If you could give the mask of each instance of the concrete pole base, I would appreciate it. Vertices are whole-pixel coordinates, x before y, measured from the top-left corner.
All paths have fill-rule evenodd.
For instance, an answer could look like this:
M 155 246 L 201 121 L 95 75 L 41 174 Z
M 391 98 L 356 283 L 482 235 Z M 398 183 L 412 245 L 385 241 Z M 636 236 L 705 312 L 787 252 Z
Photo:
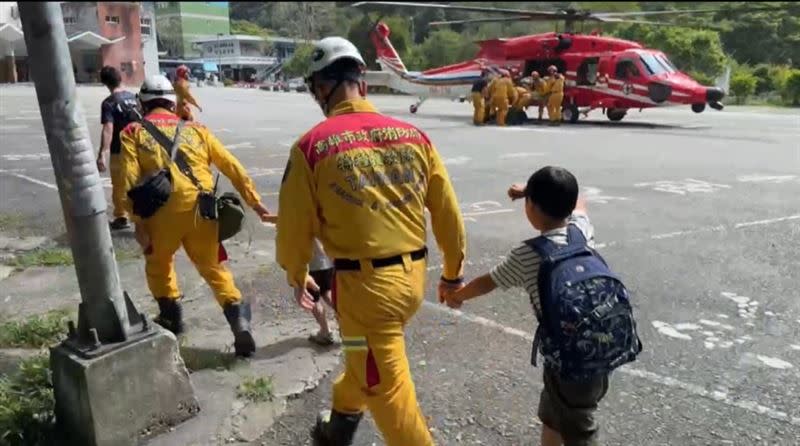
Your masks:
M 56 404 L 55 411 L 59 436 L 67 444 L 78 444 L 88 446 L 135 446 L 143 439 L 157 434 L 194 416 L 200 410 L 188 372 L 180 355 L 175 335 L 153 324 L 154 334 L 132 342 L 94 358 L 84 359 L 63 344 L 51 349 L 50 359 Z

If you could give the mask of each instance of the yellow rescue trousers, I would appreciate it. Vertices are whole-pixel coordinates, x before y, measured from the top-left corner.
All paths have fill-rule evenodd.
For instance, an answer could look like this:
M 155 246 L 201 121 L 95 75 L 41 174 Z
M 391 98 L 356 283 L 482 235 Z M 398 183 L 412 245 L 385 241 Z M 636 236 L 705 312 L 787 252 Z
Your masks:
M 484 98 L 481 92 L 473 92 L 471 96 L 474 109 L 473 121 L 475 125 L 483 125 L 485 121 L 485 113 L 486 107 Z
M 345 370 L 335 381 L 333 387 L 333 409 L 339 413 L 356 414 L 369 409 L 388 446 L 433 446 L 433 441 L 418 403 L 406 353 L 404 339 L 404 327 L 418 310 L 423 300 L 426 269 L 426 260 L 412 261 L 410 254 L 404 254 L 402 264 L 373 269 L 370 261 L 361 261 L 361 271 L 337 271 L 333 298 L 340 328 L 345 359 Z
M 163 208 L 153 216 L 143 221 L 151 242 L 150 250 L 146 255 L 145 269 L 149 288 L 154 298 L 167 298 L 178 299 L 181 295 L 174 266 L 174 255 L 182 245 L 197 270 L 213 291 L 216 299 L 220 306 L 241 301 L 241 294 L 234 282 L 233 275 L 220 260 L 221 245 L 218 241 L 218 225 L 216 221 L 203 219 L 193 210 L 181 212 L 165 212 Z
M 128 218 L 124 202 L 126 192 L 123 185 L 124 180 L 121 176 L 120 155 L 119 153 L 112 153 L 109 158 L 109 168 L 112 187 L 112 194 L 113 214 L 114 218 Z
M 506 118 L 508 113 L 509 105 L 508 99 L 504 91 L 502 95 L 500 95 L 491 97 L 491 102 L 492 108 L 496 116 L 496 124 L 499 126 L 506 126 Z
M 561 110 L 563 98 L 563 94 L 551 94 L 547 101 L 548 117 L 551 122 L 560 122 L 562 119 L 562 114 Z

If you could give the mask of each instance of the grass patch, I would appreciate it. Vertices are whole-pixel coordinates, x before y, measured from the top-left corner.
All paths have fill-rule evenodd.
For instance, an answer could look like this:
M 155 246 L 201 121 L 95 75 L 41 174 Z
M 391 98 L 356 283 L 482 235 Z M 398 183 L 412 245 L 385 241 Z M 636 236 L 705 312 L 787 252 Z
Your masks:
M 13 232 L 17 231 L 21 229 L 25 226 L 25 222 L 23 216 L 19 214 L 12 214 L 0 213 L 0 230 L 3 231 Z
M 139 248 L 128 248 L 124 247 L 119 249 L 115 249 L 115 255 L 117 262 L 126 262 L 133 261 L 139 259 L 143 256 L 142 250 Z
M 51 249 L 39 249 L 24 253 L 14 258 L 9 264 L 19 269 L 24 269 L 37 266 L 66 266 L 75 264 L 70 250 L 62 248 L 53 248 Z
M 270 377 L 261 377 L 257 378 L 253 377 L 248 377 L 237 387 L 237 396 L 253 402 L 259 402 L 272 401 L 274 397 L 274 393 L 272 378 Z
M 0 348 L 45 348 L 57 343 L 66 337 L 67 331 L 67 322 L 70 318 L 70 312 L 63 310 L 49 312 L 43 315 L 37 315 L 21 321 L 8 321 L 0 324 Z M 0 435 L 4 432 L 0 429 Z
M 12 446 L 37 446 L 52 445 L 55 419 L 54 408 L 54 396 L 48 356 L 43 353 L 37 356 L 21 361 L 16 372 L 8 376 L 0 376 L 0 444 Z
M 234 355 L 216 350 L 207 349 L 185 346 L 186 342 L 185 336 L 179 337 L 180 353 L 188 370 L 193 372 L 203 370 L 230 370 L 236 365 L 237 361 Z

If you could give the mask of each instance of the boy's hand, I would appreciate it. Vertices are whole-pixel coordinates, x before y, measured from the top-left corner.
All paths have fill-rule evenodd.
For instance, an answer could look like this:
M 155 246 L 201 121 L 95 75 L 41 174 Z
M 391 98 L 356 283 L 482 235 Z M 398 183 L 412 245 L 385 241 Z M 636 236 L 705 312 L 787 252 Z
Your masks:
M 261 203 L 259 203 L 253 207 L 254 212 L 259 216 L 263 223 L 264 222 L 269 222 L 268 219 L 270 215 L 269 210 Z
M 457 297 L 457 292 L 451 292 L 445 295 L 445 302 L 448 307 L 452 309 L 460 309 L 463 303 L 463 301 Z
M 319 287 L 311 276 L 307 276 L 305 284 L 303 287 L 295 287 L 295 298 L 299 306 L 309 311 L 313 309 L 315 304 L 313 298 L 308 290 L 319 291 Z
M 438 286 L 438 295 L 440 303 L 445 303 L 448 296 L 457 291 L 465 287 L 463 280 L 459 283 L 449 283 L 441 279 Z
M 508 190 L 508 195 L 512 201 L 519 199 L 525 198 L 525 192 L 526 186 L 521 184 L 513 184 Z

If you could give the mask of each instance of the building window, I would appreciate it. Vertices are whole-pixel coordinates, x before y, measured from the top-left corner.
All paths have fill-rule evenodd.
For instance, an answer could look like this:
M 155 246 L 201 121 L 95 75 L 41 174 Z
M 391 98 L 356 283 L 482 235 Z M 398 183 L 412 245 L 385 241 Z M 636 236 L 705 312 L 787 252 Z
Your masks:
M 120 17 L 118 16 L 106 16 L 105 18 L 105 22 L 108 24 L 120 24 Z
M 140 18 L 140 24 L 141 34 L 143 35 L 150 36 L 151 34 L 151 30 L 152 22 L 150 18 L 146 18 L 142 17 L 144 18 Z
M 63 20 L 65 25 L 74 25 L 78 22 L 77 21 L 76 17 L 66 16 L 62 18 L 64 19 Z
M 120 68 L 122 72 L 127 74 L 128 76 L 132 76 L 133 74 L 133 64 L 129 62 L 123 62 L 120 64 Z

